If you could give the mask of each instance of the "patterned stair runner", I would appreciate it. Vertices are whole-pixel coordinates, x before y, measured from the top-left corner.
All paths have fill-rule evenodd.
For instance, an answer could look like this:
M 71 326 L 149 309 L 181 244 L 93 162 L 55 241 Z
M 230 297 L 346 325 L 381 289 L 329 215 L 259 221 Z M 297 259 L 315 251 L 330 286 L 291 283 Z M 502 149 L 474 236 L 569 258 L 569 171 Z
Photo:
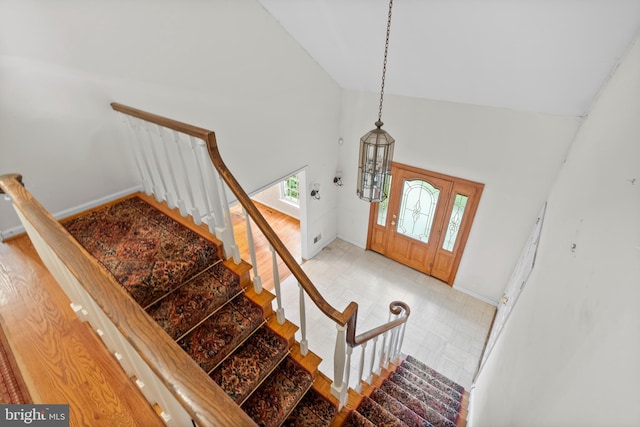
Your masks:
M 312 388 L 308 391 L 289 417 L 284 421 L 283 426 L 290 427 L 320 427 L 329 426 L 337 414 L 337 408 L 319 393 Z
M 238 275 L 224 265 L 221 258 L 221 248 L 211 241 L 190 230 L 138 197 L 132 197 L 75 218 L 62 224 L 114 277 L 147 312 L 211 377 L 224 390 L 261 426 L 298 426 L 329 427 L 337 414 L 336 407 L 312 388 L 313 376 L 290 356 L 289 342 L 266 325 L 262 309 L 245 296 Z
M 150 316 L 176 341 L 229 301 L 236 297 L 242 291 L 238 276 L 223 265 L 219 263 L 192 279 L 186 284 L 177 289 L 146 309 Z
M 237 404 L 242 404 L 252 391 L 257 387 L 288 353 L 287 341 L 275 333 L 268 326 L 263 326 L 246 342 L 210 374 L 212 378 Z
M 368 397 L 364 397 L 362 401 L 356 409 L 357 415 L 351 414 L 343 425 L 348 427 L 369 425 L 361 419 L 364 417 L 374 425 L 395 426 L 408 426 L 423 427 L 427 426 L 442 427 L 455 427 L 460 419 L 461 404 L 464 393 L 464 388 L 411 356 L 409 356 L 379 386 L 373 389 Z
M 264 323 L 261 309 L 242 294 L 233 300 L 207 319 L 194 330 L 178 341 L 179 345 L 199 364 L 204 371 L 209 372 L 213 369 L 232 351 L 253 333 L 258 327 Z
M 379 388 L 373 390 L 370 398 L 392 414 L 406 425 L 410 427 L 428 427 L 432 425 L 423 418 L 399 401 Z
M 290 357 L 287 357 L 255 392 L 251 396 L 242 406 L 246 413 L 260 426 L 279 426 L 285 420 L 312 385 L 313 376 Z
M 376 425 L 361 414 L 357 411 L 352 411 L 348 417 L 342 427 L 376 427 Z
M 68 221 L 63 224 L 82 246 L 104 266 L 141 306 L 145 307 L 220 260 L 221 250 L 217 245 L 185 227 L 136 196 L 88 213 Z

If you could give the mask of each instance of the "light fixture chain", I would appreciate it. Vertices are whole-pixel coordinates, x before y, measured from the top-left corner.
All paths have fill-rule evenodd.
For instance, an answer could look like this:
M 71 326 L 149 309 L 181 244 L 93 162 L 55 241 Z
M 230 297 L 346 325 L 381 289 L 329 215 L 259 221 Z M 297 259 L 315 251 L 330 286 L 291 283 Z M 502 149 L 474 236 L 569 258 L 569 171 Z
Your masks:
M 388 51 L 390 31 L 392 12 L 393 0 L 390 0 L 389 5 L 387 26 L 386 33 L 385 49 L 384 54 L 383 66 L 382 77 L 380 98 L 379 109 L 378 121 L 381 122 L 384 91 L 387 62 Z

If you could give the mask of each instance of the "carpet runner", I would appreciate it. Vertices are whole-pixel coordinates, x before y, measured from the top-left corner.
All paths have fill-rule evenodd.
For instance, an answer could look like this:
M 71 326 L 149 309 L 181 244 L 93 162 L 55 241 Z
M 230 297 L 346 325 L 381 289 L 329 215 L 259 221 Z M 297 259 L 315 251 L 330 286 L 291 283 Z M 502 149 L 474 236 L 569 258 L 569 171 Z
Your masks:
M 12 353 L 3 328 L 0 322 L 0 403 L 5 404 L 20 404 L 31 403 L 31 398 L 18 368 L 16 360 Z
M 178 288 L 154 304 L 146 308 L 148 314 L 175 340 L 179 339 L 226 303 L 239 295 L 244 290 L 240 285 L 238 276 L 220 263 L 218 263 L 193 278 L 186 284 Z
M 97 259 L 147 312 L 241 408 L 261 426 L 329 426 L 338 411 L 331 402 L 312 389 L 314 376 L 291 357 L 289 342 L 266 325 L 265 312 L 244 294 L 246 286 L 237 274 L 225 265 L 221 257 L 221 249 L 213 242 L 190 230 L 138 197 L 132 197 L 62 223 L 89 253 Z
M 133 197 L 68 221 L 63 224 L 82 246 L 103 265 L 143 308 L 162 297 L 175 288 L 221 259 L 218 245 L 204 238 L 175 221 L 139 198 Z
M 246 413 L 260 426 L 279 426 L 288 416 L 311 386 L 313 381 L 313 376 L 291 358 L 287 357 L 242 406 Z
M 289 351 L 287 341 L 267 327 L 263 326 L 255 332 L 247 342 L 230 356 L 216 369 L 209 375 L 237 404 L 242 404 L 250 394 L 271 372 L 287 355 Z
M 346 420 L 345 427 L 374 425 L 378 426 L 456 427 L 461 420 L 462 402 L 464 394 L 464 388 L 411 356 L 408 357 L 376 387 L 362 401 Z
M 305 395 L 299 405 L 297 405 L 293 412 L 285 421 L 283 426 L 290 427 L 318 427 L 329 426 L 337 413 L 337 408 L 323 397 L 321 394 L 312 388 Z

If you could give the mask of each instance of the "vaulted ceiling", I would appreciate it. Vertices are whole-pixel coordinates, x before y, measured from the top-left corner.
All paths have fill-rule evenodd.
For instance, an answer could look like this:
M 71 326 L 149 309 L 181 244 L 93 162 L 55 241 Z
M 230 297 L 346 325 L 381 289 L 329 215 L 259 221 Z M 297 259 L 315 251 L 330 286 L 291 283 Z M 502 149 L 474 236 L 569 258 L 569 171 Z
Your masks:
M 583 116 L 640 30 L 640 0 L 394 0 L 385 93 L 430 99 L 562 115 Z M 344 89 L 379 92 L 380 88 L 388 6 L 388 0 L 259 0 L 262 5 Z

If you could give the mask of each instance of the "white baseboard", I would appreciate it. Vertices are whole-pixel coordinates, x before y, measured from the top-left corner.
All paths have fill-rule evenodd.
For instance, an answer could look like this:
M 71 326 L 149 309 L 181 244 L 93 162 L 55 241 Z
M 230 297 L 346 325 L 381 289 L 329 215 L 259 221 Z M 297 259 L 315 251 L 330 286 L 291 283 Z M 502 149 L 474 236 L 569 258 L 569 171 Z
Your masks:
M 496 301 L 492 300 L 477 293 L 461 286 L 453 284 L 453 289 L 455 289 L 459 291 L 467 294 L 475 298 L 491 305 L 495 307 L 497 307 L 499 303 Z
M 138 185 L 100 198 L 82 204 L 56 213 L 52 213 L 53 217 L 58 220 L 66 218 L 105 204 L 112 201 L 143 190 L 142 186 Z M 24 226 L 20 225 L 1 231 L 0 234 L 0 240 L 3 241 L 11 237 L 25 232 Z

